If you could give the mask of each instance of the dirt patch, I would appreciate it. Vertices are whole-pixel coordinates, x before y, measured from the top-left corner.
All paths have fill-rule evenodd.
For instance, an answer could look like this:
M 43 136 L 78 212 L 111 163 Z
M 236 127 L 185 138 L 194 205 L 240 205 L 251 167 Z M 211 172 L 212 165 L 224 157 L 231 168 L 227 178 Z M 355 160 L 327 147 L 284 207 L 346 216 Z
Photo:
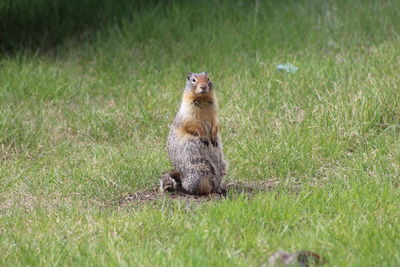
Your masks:
M 175 192 L 167 193 L 163 194 L 156 188 L 150 190 L 146 190 L 137 191 L 133 193 L 122 196 L 119 200 L 119 205 L 124 206 L 130 203 L 141 203 L 143 204 L 151 202 L 155 203 L 157 201 L 164 198 L 177 199 L 175 200 L 188 201 L 198 203 L 204 202 L 224 199 L 233 197 L 239 195 L 246 195 L 250 197 L 259 192 L 269 191 L 276 187 L 280 183 L 275 180 L 269 180 L 265 182 L 257 182 L 235 183 L 228 183 L 221 186 L 222 192 L 221 194 L 213 193 L 213 194 L 197 196 L 198 195 L 192 195 L 182 192 Z

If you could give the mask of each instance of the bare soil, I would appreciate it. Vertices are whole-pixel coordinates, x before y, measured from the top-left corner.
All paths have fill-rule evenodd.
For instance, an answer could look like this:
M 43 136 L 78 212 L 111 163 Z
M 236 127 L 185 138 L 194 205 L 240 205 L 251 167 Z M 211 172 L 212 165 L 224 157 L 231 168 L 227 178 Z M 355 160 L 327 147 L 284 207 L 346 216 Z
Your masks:
M 178 191 L 169 193 L 162 193 L 156 188 L 149 190 L 143 190 L 132 193 L 122 196 L 119 200 L 119 205 L 122 206 L 126 205 L 132 202 L 141 203 L 155 202 L 160 199 L 167 198 L 185 201 L 195 202 L 200 203 L 209 201 L 220 200 L 225 198 L 229 198 L 238 195 L 246 195 L 250 197 L 256 193 L 266 191 L 270 191 L 277 186 L 280 182 L 273 180 L 269 180 L 265 182 L 257 182 L 235 183 L 228 183 L 221 186 L 222 192 L 221 194 L 214 193 L 206 195 L 193 195 Z

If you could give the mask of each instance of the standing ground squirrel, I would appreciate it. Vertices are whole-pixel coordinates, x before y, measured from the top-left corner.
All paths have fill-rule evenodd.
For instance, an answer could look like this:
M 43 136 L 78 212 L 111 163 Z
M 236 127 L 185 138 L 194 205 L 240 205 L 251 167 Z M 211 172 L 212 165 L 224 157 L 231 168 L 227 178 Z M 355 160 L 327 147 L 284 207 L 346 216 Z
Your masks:
M 167 173 L 161 178 L 160 185 L 161 192 L 170 191 L 183 191 L 190 194 L 194 194 L 198 195 L 221 192 L 221 184 L 224 174 L 226 176 L 227 166 L 222 149 L 222 144 L 219 134 L 217 113 L 218 109 L 217 100 L 214 95 L 212 84 L 206 72 L 198 73 L 188 73 L 186 83 L 180 108 L 170 128 L 167 145 L 168 153 L 174 167 L 174 170 Z

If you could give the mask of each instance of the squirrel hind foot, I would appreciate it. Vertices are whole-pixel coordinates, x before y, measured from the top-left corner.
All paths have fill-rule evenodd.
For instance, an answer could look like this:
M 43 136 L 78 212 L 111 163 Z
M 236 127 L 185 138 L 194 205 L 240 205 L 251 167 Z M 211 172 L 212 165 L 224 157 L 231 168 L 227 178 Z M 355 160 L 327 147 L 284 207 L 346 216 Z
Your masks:
M 171 171 L 165 174 L 164 174 L 160 181 L 160 190 L 162 193 L 169 192 L 177 191 L 181 189 L 181 175 L 179 172 L 175 171 Z

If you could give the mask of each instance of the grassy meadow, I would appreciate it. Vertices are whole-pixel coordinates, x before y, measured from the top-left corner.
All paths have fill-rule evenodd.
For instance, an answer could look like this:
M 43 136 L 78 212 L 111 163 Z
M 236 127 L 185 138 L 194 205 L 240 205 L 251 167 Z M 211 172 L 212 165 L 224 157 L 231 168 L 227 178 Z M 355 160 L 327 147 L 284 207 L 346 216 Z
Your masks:
M 0 266 L 262 266 L 275 251 L 313 250 L 327 259 L 327 266 L 400 266 L 400 82 L 400 2 L 396 0 L 372 1 L 261 1 L 127 1 L 8 0 L 0 5 Z M 219 99 L 221 131 L 225 154 L 230 166 L 226 182 L 261 183 L 271 180 L 278 184 L 274 189 L 249 198 L 245 195 L 202 203 L 176 200 L 166 197 L 147 203 L 132 202 L 121 206 L 119 200 L 130 193 L 154 188 L 161 173 L 171 168 L 165 148 L 169 126 L 178 108 L 187 72 L 208 71 Z M 300 68 L 294 73 L 278 72 L 276 65 L 289 62 Z

